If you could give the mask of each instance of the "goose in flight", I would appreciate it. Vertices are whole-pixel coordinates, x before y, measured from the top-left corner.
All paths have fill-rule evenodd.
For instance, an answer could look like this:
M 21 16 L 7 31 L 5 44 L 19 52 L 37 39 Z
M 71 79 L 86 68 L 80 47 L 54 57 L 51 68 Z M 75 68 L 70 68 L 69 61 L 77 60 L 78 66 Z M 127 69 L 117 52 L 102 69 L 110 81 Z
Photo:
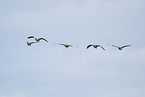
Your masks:
M 54 43 L 55 44 L 62 45 L 66 47 L 66 48 L 71 47 L 73 46 L 71 45 L 66 44 Z
M 114 45 L 111 46 L 116 47 L 120 50 L 124 49 L 123 48 L 131 46 L 132 45 L 125 45 L 121 47 Z
M 27 42 L 27 45 L 30 46 L 34 43 L 38 43 L 36 42 Z
M 89 45 L 88 44 L 87 49 L 92 46 L 95 48 L 100 47 L 104 50 L 106 50 L 100 45 Z
M 36 38 L 34 36 L 29 36 L 28 39 L 33 38 L 35 38 L 35 39 L 38 43 L 40 40 L 44 40 L 44 41 L 48 42 L 46 39 L 42 38 Z

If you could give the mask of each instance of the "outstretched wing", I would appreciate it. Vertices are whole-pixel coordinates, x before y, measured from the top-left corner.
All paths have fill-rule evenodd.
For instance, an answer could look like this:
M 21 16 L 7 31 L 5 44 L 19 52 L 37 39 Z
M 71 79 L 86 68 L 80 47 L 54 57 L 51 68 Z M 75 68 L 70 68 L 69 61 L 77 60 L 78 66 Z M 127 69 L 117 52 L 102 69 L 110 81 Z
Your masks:
M 67 45 L 70 47 L 72 47 L 72 45 Z
M 27 45 L 30 46 L 31 44 L 30 43 L 26 41 Z
M 65 44 L 57 43 L 53 43 L 59 45 L 63 45 Z
M 39 38 L 39 40 L 43 40 L 47 42 L 49 42 L 47 40 L 43 38 Z
M 113 47 L 117 47 L 118 49 L 118 46 L 112 45 Z
M 88 44 L 87 49 L 92 46 L 94 45 L 89 45 Z
M 58 43 L 58 45 L 62 45 L 65 46 L 65 44 Z
M 101 46 L 99 44 L 99 48 L 100 46 L 104 51 L 105 49 Z
M 71 47 L 73 46 L 71 45 L 58 43 L 54 43 L 54 44 L 61 45 L 65 46 L 66 48 Z
M 32 38 L 36 38 L 33 36 L 29 36 L 28 39 Z
M 36 42 L 32 42 L 29 44 L 38 43 Z
M 126 46 L 122 46 L 122 48 L 128 47 L 132 45 L 124 45 Z

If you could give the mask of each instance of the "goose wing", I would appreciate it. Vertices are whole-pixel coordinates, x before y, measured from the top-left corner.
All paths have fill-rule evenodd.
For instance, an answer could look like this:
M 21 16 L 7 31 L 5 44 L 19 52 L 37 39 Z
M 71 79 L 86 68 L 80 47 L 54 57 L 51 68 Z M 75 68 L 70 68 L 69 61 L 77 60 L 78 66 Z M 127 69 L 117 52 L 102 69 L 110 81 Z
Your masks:
M 36 43 L 38 42 L 27 42 L 27 45 L 30 46 L 32 45 L 30 44 Z
M 71 47 L 73 46 L 71 45 L 67 45 Z
M 104 50 L 105 50 L 100 44 L 99 47 L 100 47 Z
M 55 43 L 53 44 L 61 45 L 65 46 L 67 44 Z
M 36 42 L 32 42 L 29 44 L 38 43 Z
M 66 45 L 64 44 L 58 43 L 54 43 L 54 44 L 61 45 Z
M 89 45 L 88 44 L 87 49 L 92 46 L 94 45 Z
M 61 45 L 65 46 L 66 48 L 71 47 L 73 46 L 71 45 L 58 43 L 54 43 L 54 44 Z
M 60 45 L 67 46 L 71 46 L 73 45 L 63 44 L 58 43 Z
M 32 38 L 36 38 L 33 36 L 29 36 L 28 39 Z
M 117 47 L 118 49 L 118 46 L 112 45 L 113 47 Z
M 47 42 L 49 42 L 47 40 L 43 38 L 39 38 L 39 40 L 43 40 Z
M 124 45 L 126 46 L 122 46 L 122 48 L 128 47 L 132 45 Z
M 32 45 L 28 42 L 26 42 L 28 46 Z
M 57 45 L 61 45 L 65 46 L 66 44 L 57 43 L 59 44 Z

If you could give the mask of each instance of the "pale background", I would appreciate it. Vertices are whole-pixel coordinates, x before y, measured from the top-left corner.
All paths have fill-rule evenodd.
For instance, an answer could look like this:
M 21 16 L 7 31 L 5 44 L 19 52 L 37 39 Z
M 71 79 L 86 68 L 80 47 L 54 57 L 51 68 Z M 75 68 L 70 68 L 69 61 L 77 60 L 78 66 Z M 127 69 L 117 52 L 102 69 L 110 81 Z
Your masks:
M 0 97 L 145 97 L 145 0 L 0 0 L 0 33 L 1 39 L 0 43 L 1 45 L 0 50 L 1 54 L 0 59 Z M 33 35 L 37 37 L 45 37 L 49 42 L 47 43 L 42 41 L 29 47 L 26 43 L 26 41 L 34 41 L 33 39 L 29 40 L 26 38 L 30 35 Z M 91 48 L 87 50 L 86 48 L 88 44 L 101 44 L 106 50 L 104 51 L 100 48 L 97 49 Z M 120 46 L 128 44 L 133 44 L 133 45 L 120 51 L 118 49 L 106 44 L 112 44 Z M 54 42 L 59 43 L 67 43 L 75 46 L 79 46 L 79 48 L 66 48 L 62 46 L 53 44 Z

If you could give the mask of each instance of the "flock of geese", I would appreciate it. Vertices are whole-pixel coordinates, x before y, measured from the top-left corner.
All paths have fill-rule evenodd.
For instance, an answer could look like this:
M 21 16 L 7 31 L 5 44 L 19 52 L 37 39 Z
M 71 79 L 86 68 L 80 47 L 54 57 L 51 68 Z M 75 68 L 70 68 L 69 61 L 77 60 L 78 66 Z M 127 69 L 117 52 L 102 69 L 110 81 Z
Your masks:
M 33 36 L 29 36 L 28 39 L 35 39 L 35 42 L 27 42 L 27 45 L 30 46 L 35 43 L 37 43 L 41 40 L 46 41 L 44 42 L 49 42 L 44 38 L 37 38 Z M 105 50 L 104 47 L 103 47 L 100 45 L 95 45 L 91 44 L 87 46 L 87 49 L 91 47 L 98 48 L 99 47 L 103 49 L 104 50 Z M 111 45 L 114 47 L 118 48 L 118 50 L 122 50 L 123 48 L 131 46 L 132 45 L 126 45 L 119 47 L 121 46 Z M 67 48 L 69 47 L 73 47 L 74 46 L 67 44 L 55 43 L 53 44 L 61 45 Z

